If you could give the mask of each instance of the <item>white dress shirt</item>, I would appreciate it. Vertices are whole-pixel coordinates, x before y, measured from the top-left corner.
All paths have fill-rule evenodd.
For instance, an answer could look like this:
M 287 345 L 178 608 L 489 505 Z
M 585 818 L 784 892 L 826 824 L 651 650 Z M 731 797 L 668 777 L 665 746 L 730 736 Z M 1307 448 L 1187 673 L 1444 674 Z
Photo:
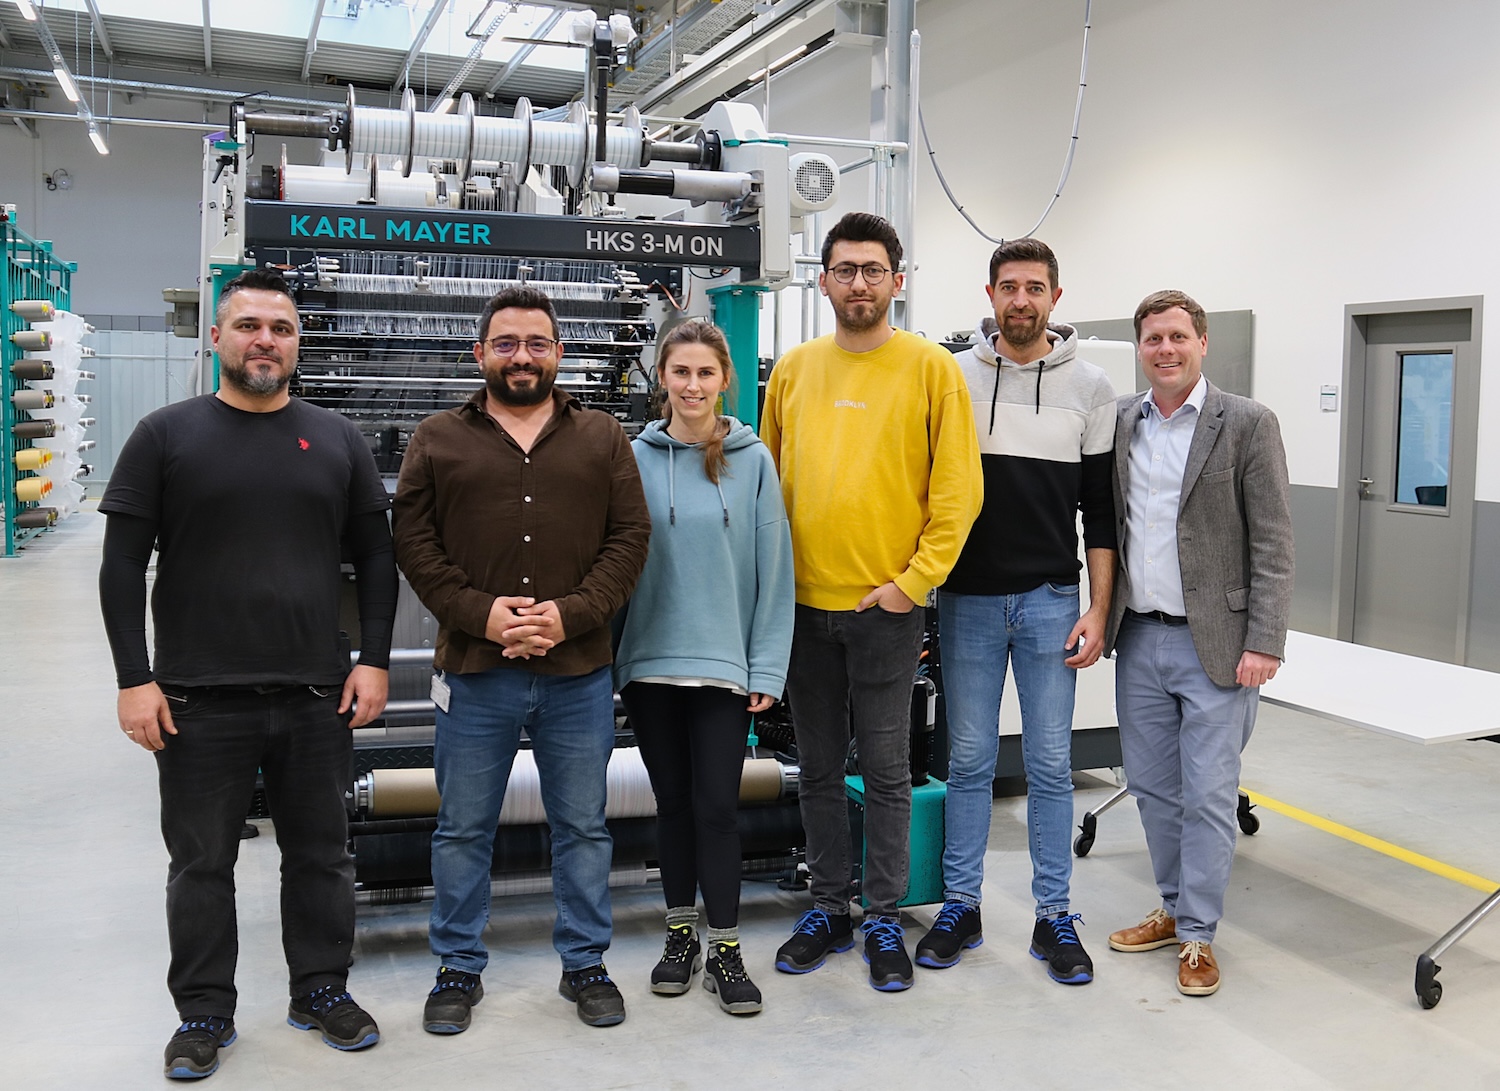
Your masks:
M 1135 425 L 1129 450 L 1129 488 L 1126 500 L 1126 531 L 1123 549 L 1129 584 L 1128 609 L 1143 613 L 1158 611 L 1174 616 L 1186 616 L 1179 561 L 1176 523 L 1189 449 L 1206 395 L 1206 381 L 1201 374 L 1185 403 L 1168 417 L 1162 416 L 1150 392 L 1140 404 L 1141 417 Z

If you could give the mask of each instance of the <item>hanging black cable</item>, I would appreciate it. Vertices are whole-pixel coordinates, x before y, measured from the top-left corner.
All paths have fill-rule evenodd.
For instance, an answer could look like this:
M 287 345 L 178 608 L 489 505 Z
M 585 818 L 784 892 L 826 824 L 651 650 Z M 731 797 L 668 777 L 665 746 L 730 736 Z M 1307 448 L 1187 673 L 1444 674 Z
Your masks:
M 1085 12 L 1080 77 L 1072 128 L 1064 163 L 1055 191 L 1037 222 L 1022 237 L 1031 237 L 1040 228 L 1061 195 L 1068 179 L 1078 142 L 1082 106 L 1087 83 L 1088 53 L 1088 41 L 1092 0 L 1085 0 Z M 925 125 L 925 121 L 919 104 L 918 119 L 923 141 L 935 173 L 945 194 L 956 210 L 975 231 L 988 241 L 1000 244 L 1007 240 L 995 237 L 985 232 L 957 199 L 940 168 Z

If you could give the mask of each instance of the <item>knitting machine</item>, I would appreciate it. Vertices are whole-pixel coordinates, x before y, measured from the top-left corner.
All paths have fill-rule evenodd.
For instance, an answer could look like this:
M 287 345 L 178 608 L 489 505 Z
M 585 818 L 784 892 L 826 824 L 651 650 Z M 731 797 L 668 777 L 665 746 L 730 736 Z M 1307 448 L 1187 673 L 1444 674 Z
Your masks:
M 653 140 L 632 108 L 613 123 L 576 101 L 561 121 L 538 118 L 523 98 L 509 117 L 479 115 L 467 94 L 452 113 L 419 112 L 409 89 L 399 109 L 358 106 L 351 86 L 344 107 L 309 116 L 256 113 L 237 103 L 228 130 L 206 141 L 201 329 L 209 328 L 221 286 L 249 266 L 280 267 L 293 282 L 304 324 L 296 393 L 351 417 L 367 436 L 383 473 L 396 474 L 407 439 L 422 417 L 465 399 L 481 381 L 472 353 L 475 316 L 500 287 L 524 281 L 545 290 L 557 306 L 565 352 L 557 382 L 588 406 L 606 410 L 633 431 L 646 419 L 649 379 L 642 361 L 662 321 L 676 321 L 686 312 L 688 272 L 702 282 L 742 374 L 758 374 L 758 294 L 788 282 L 794 271 L 793 239 L 804 215 L 832 206 L 838 193 L 838 167 L 824 154 L 792 154 L 786 141 L 770 135 L 754 107 L 721 101 L 699 123 L 683 121 L 666 126 L 698 129 L 692 141 Z M 272 163 L 256 159 L 256 140 L 313 137 L 325 146 L 317 165 L 289 164 L 285 145 Z M 752 424 L 757 415 L 754 383 L 730 410 Z M 204 368 L 203 389 L 216 386 L 217 368 Z

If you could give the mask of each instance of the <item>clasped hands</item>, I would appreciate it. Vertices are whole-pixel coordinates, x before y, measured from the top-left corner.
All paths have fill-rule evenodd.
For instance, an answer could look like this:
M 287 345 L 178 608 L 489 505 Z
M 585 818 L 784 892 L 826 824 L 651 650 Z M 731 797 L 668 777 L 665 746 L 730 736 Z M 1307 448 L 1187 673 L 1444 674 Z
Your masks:
M 566 637 L 556 601 L 549 600 L 539 603 L 530 597 L 500 596 L 495 599 L 488 617 L 485 636 L 489 640 L 502 646 L 503 657 L 528 659 L 533 656 L 543 656 Z

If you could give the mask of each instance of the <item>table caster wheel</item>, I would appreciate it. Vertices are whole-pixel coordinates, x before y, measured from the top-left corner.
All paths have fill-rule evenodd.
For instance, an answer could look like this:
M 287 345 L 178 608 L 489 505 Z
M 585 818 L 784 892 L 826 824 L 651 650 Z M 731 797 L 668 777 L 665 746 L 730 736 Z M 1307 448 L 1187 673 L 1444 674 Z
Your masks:
M 1418 957 L 1415 989 L 1420 1006 L 1425 1010 L 1433 1008 L 1440 1002 L 1443 990 L 1440 982 L 1436 980 L 1436 975 L 1441 969 L 1428 955 L 1424 954 Z
M 1076 856 L 1081 857 L 1087 856 L 1094 844 L 1097 826 L 1097 817 L 1092 811 L 1086 811 L 1083 816 L 1079 827 L 1080 833 L 1073 843 L 1073 850 Z
M 1260 830 L 1260 819 L 1252 813 L 1253 808 L 1248 796 L 1240 795 L 1237 807 L 1237 821 L 1240 829 L 1244 834 L 1253 836 Z

